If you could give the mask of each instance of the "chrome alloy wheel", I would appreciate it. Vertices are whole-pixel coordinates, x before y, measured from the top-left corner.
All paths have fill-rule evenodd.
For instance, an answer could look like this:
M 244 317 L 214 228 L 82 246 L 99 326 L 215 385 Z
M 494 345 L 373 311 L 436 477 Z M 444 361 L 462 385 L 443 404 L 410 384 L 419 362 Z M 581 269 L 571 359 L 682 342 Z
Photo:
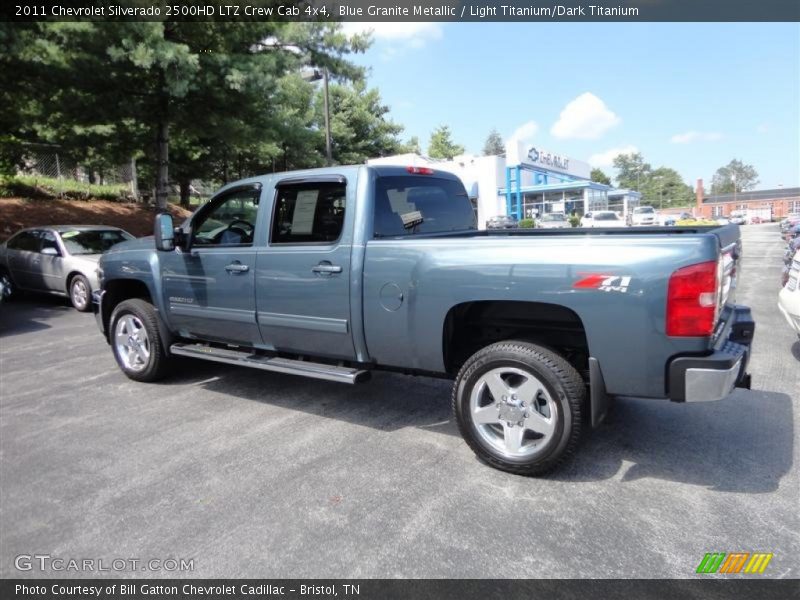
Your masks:
M 11 296 L 13 292 L 13 285 L 10 278 L 7 274 L 3 273 L 4 274 L 0 274 L 0 301 L 6 298 Z
M 80 309 L 82 309 L 86 307 L 89 301 L 89 291 L 83 279 L 77 278 L 72 282 L 71 289 L 71 299 L 74 306 Z
M 142 370 L 147 366 L 150 355 L 150 342 L 145 328 L 142 322 L 134 314 L 124 314 L 117 322 L 115 330 L 115 345 L 117 354 L 127 369 L 138 372 Z
M 530 372 L 515 367 L 500 367 L 488 371 L 479 378 L 472 389 L 469 404 L 470 415 L 475 428 L 482 440 L 504 456 L 515 459 L 528 459 L 542 452 L 551 440 L 559 417 L 559 408 L 542 382 Z

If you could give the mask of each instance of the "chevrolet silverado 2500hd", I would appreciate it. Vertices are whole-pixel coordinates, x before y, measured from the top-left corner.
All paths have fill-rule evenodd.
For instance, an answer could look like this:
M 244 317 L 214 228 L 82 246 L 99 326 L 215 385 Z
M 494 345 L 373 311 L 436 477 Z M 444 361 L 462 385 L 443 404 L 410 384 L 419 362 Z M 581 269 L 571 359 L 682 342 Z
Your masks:
M 521 474 L 540 474 L 553 468 L 576 448 L 583 425 L 598 425 L 612 396 L 667 398 L 681 403 L 725 398 L 735 386 L 750 387 L 746 369 L 754 326 L 748 307 L 733 305 L 739 247 L 739 227 L 533 230 L 478 231 L 474 207 L 457 176 L 424 168 L 353 166 L 274 174 L 229 184 L 178 228 L 168 215 L 157 215 L 154 237 L 117 245 L 101 258 L 98 271 L 102 287 L 94 296 L 96 317 L 122 371 L 133 380 L 151 382 L 165 375 L 174 355 L 355 384 L 377 369 L 454 379 L 452 405 L 462 436 L 481 459 L 498 468 Z

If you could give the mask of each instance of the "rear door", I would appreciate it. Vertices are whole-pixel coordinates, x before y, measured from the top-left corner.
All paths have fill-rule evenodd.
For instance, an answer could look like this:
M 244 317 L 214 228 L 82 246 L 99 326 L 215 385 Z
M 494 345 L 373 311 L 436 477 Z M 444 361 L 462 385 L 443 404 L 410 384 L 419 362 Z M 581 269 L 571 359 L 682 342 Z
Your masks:
M 349 284 L 351 261 L 353 209 L 347 204 L 354 198 L 354 190 L 349 193 L 345 177 L 335 176 L 284 179 L 276 184 L 268 246 L 259 251 L 257 262 L 257 302 L 258 320 L 262 337 L 267 345 L 280 351 L 350 359 L 355 358 L 350 317 Z
M 260 186 L 244 186 L 226 191 L 214 198 L 193 217 L 191 224 L 192 248 L 187 252 L 178 251 L 160 254 L 161 278 L 165 303 L 172 326 L 184 336 L 244 345 L 255 345 L 261 342 L 255 315 L 255 279 L 256 251 L 254 237 L 261 191 Z
M 40 239 L 37 231 L 29 230 L 18 233 L 7 242 L 7 255 L 8 267 L 13 281 L 18 287 L 29 289 L 41 289 L 41 275 L 38 271 L 36 263 L 39 257 Z

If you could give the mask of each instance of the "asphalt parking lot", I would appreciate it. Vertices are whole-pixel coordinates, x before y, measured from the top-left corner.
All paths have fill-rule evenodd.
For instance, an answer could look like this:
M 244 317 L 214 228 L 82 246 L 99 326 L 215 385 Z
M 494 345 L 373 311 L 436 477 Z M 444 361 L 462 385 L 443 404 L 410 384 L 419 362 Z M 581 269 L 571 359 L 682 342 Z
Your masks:
M 758 325 L 752 359 L 753 391 L 740 390 L 718 403 L 687 405 L 648 400 L 619 400 L 611 420 L 586 439 L 576 458 L 552 476 L 530 480 L 482 466 L 461 439 L 449 412 L 449 382 L 378 373 L 370 382 L 354 387 L 201 362 L 182 361 L 174 377 L 161 384 L 138 384 L 123 377 L 89 315 L 77 313 L 60 300 L 30 297 L 0 306 L 0 576 L 98 576 L 96 572 L 17 571 L 14 557 L 39 553 L 67 559 L 193 559 L 193 572 L 123 571 L 119 575 L 220 577 L 641 577 L 692 577 L 705 552 L 761 551 L 775 554 L 763 577 L 800 577 L 800 488 L 796 464 L 800 393 L 800 343 L 776 308 L 783 245 L 774 225 L 743 227 L 745 256 L 737 300 L 752 307 Z

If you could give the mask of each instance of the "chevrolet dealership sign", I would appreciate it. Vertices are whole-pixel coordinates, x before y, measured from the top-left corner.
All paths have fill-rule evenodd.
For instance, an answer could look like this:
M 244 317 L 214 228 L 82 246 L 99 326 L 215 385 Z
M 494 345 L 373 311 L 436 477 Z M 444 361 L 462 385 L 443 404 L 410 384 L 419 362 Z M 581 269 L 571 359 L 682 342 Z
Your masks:
M 528 151 L 527 156 L 531 163 L 544 165 L 548 167 L 553 167 L 567 171 L 569 170 L 569 158 L 563 155 L 553 154 L 535 147 L 531 147 Z
M 588 163 L 573 159 L 565 155 L 553 153 L 538 146 L 527 145 L 522 142 L 512 141 L 507 144 L 506 151 L 507 166 L 512 166 L 520 165 L 563 174 L 578 178 L 589 179 L 591 169 Z

